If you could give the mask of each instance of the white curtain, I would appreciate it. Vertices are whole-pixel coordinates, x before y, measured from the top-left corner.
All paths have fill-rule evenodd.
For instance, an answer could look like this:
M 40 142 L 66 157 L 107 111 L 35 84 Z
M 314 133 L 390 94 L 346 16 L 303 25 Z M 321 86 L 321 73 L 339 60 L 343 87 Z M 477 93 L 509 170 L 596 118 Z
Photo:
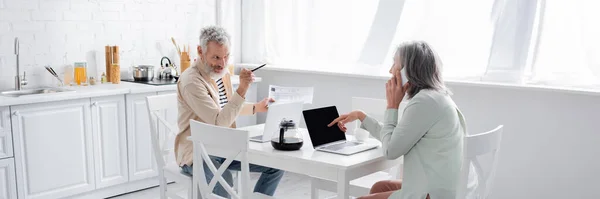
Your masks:
M 254 0 L 242 2 L 242 56 L 241 61 L 247 63 L 269 63 L 281 65 L 300 64 L 339 70 L 346 66 L 369 62 L 368 70 L 378 70 L 384 73 L 391 65 L 396 46 L 405 41 L 424 40 L 431 44 L 441 57 L 446 79 L 470 79 L 474 80 L 535 83 L 561 85 L 588 86 L 599 86 L 600 79 L 600 1 L 594 0 L 450 0 L 314 0 Z M 390 14 L 390 23 L 378 23 L 382 4 L 392 2 L 403 2 L 391 7 L 399 13 L 399 20 Z M 369 46 L 376 31 L 393 31 L 393 38 L 383 38 L 377 42 L 390 41 L 388 45 Z M 384 48 L 378 55 L 387 52 L 386 56 L 373 56 L 374 50 Z
M 575 0 L 571 1 L 557 0 L 545 0 L 543 8 L 543 15 L 540 21 L 540 30 L 538 48 L 533 66 L 530 71 L 531 77 L 530 81 L 534 83 L 550 85 L 589 87 L 600 85 L 600 1 L 592 0 Z
M 405 41 L 418 40 L 422 40 L 430 43 L 440 56 L 444 66 L 444 76 L 451 78 L 460 78 L 479 77 L 484 73 L 486 68 L 492 40 L 493 27 L 491 15 L 493 0 L 407 0 L 397 28 L 397 33 L 392 46 L 388 52 L 388 58 L 385 65 L 392 65 L 392 58 L 397 45 Z
M 388 44 L 379 46 L 386 55 L 370 56 L 378 60 L 360 62 L 374 64 L 382 67 L 381 71 L 386 71 L 392 63 L 393 53 L 401 42 L 413 40 L 424 40 L 432 44 L 441 56 L 445 66 L 445 75 L 453 77 L 471 77 L 480 75 L 484 72 L 491 43 L 492 27 L 490 16 L 493 0 L 406 0 L 402 3 L 393 4 L 390 0 L 373 1 L 355 0 L 260 0 L 258 1 L 243 1 L 242 6 L 243 17 L 242 30 L 242 61 L 250 63 L 296 64 L 300 63 L 333 67 L 342 65 L 357 64 L 359 59 L 369 59 L 361 56 L 370 52 L 360 52 L 364 49 L 368 50 L 369 45 L 365 43 L 371 31 L 385 31 L 371 29 L 376 28 L 374 24 L 376 14 L 386 10 L 378 9 L 378 5 L 385 3 L 393 6 L 401 15 L 399 21 L 391 16 L 389 20 L 395 23 L 386 28 L 395 32 L 389 40 Z
M 256 1 L 243 1 L 242 5 L 243 19 L 242 28 L 243 32 L 242 55 L 242 62 L 259 63 L 265 62 L 279 64 L 297 62 L 305 62 L 314 63 L 333 62 L 352 63 L 356 61 L 367 35 L 377 7 L 377 1 L 352 0 L 260 0 Z

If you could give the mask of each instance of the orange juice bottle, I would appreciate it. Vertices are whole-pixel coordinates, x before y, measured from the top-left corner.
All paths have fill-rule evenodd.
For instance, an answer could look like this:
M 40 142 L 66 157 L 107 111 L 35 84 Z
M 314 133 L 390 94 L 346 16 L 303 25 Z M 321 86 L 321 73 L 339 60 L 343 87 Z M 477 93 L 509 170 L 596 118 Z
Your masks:
M 76 62 L 74 68 L 74 75 L 75 83 L 78 85 L 87 85 L 87 78 L 86 69 L 87 67 L 85 62 Z

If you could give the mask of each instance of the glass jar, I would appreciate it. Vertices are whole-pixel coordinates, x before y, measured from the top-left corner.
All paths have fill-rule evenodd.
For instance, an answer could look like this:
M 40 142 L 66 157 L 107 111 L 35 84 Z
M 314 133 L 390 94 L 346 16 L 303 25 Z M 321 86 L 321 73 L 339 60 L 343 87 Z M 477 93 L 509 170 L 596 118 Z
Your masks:
M 72 65 L 66 65 L 63 79 L 65 87 L 66 86 L 71 86 L 73 82 L 74 76 L 74 70 Z
M 74 79 L 76 84 L 86 86 L 87 84 L 87 66 L 86 62 L 75 62 L 74 65 Z

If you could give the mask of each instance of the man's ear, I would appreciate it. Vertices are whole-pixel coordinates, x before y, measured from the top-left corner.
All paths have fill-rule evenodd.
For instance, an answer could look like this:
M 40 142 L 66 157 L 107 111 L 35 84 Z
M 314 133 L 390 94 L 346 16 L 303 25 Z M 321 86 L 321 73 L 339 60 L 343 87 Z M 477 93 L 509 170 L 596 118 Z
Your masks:
M 204 52 L 203 53 L 202 49 L 200 45 L 197 46 L 198 55 L 200 55 L 201 56 Z

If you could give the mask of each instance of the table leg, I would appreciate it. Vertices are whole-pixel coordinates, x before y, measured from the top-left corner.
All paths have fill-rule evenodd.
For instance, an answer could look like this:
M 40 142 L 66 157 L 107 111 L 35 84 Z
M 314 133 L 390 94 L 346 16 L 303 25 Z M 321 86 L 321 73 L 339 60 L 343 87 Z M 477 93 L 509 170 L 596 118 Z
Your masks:
M 348 199 L 349 197 L 349 182 L 347 178 L 345 170 L 338 170 L 338 183 L 337 187 L 338 197 L 340 199 Z
M 319 197 L 318 195 L 319 191 L 318 186 L 317 188 L 318 184 L 318 180 L 316 178 L 312 177 L 311 178 L 311 199 L 318 199 Z

